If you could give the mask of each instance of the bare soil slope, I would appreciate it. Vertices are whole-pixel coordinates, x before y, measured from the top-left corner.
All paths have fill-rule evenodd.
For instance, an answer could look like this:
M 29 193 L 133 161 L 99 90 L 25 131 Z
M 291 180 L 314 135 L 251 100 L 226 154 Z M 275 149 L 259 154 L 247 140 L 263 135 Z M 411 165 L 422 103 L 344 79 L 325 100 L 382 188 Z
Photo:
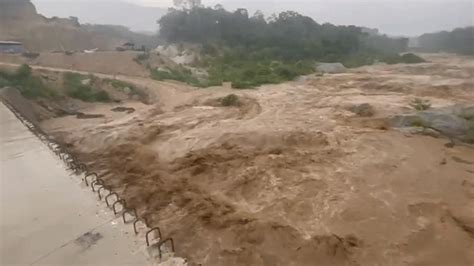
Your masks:
M 135 42 L 138 46 L 145 45 L 151 48 L 157 46 L 157 38 L 132 32 L 125 27 L 104 25 L 81 25 L 76 18 L 47 18 L 37 13 L 35 6 L 28 0 L 0 0 L 0 40 L 10 40 L 21 41 L 28 50 L 36 52 L 74 50 L 81 50 L 98 48 L 102 50 L 112 50 L 126 42 L 131 41 Z
M 388 128 L 387 117 L 410 110 L 409 104 L 416 96 L 430 100 L 433 108 L 474 102 L 473 59 L 443 55 L 427 57 L 432 63 L 413 65 L 378 65 L 357 69 L 350 73 L 312 77 L 284 84 L 264 86 L 257 90 L 235 91 L 226 88 L 198 90 L 170 83 L 163 83 L 128 77 L 126 81 L 147 84 L 150 90 L 157 90 L 156 104 L 151 106 L 134 106 L 138 111 L 129 115 L 110 112 L 111 104 L 93 108 L 93 113 L 102 112 L 105 118 L 80 121 L 72 117 L 57 118 L 41 123 L 45 129 L 71 145 L 80 158 L 105 175 L 104 179 L 145 217 L 175 239 L 178 253 L 194 264 L 213 265 L 474 265 L 474 149 L 468 145 L 445 146 L 447 139 L 405 133 Z M 373 106 L 374 115 L 367 117 L 360 117 L 347 109 L 362 102 Z M 220 98 L 230 93 L 240 95 L 238 104 L 229 107 L 219 106 Z
M 0 61 L 4 63 L 36 65 L 79 71 L 117 75 L 125 74 L 133 76 L 140 76 L 145 77 L 149 75 L 149 71 L 143 66 L 134 61 L 135 57 L 141 53 L 137 52 L 98 52 L 93 54 L 81 53 L 77 53 L 70 55 L 66 55 L 63 53 L 41 53 L 37 58 L 28 58 L 20 55 L 0 54 Z

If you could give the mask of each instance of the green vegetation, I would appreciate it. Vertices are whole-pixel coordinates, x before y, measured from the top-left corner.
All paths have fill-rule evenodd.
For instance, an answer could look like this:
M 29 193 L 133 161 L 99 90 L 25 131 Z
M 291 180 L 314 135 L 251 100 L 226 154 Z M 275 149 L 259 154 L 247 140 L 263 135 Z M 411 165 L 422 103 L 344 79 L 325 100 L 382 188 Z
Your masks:
M 174 68 L 160 69 L 154 68 L 156 69 L 150 69 L 150 75 L 153 79 L 162 81 L 165 80 L 174 80 L 178 81 L 197 87 L 206 88 L 211 86 L 215 86 L 222 85 L 222 80 L 219 78 L 198 79 L 193 75 L 191 70 L 182 66 Z
M 349 56 L 342 61 L 343 65 L 348 68 L 353 68 L 362 66 L 366 65 L 370 65 L 374 63 L 376 61 L 377 57 L 373 55 L 367 54 L 362 54 L 358 53 L 360 54 L 354 54 Z
M 103 81 L 109 82 L 114 88 L 119 89 L 123 89 L 128 87 L 130 88 L 134 86 L 126 82 L 114 79 L 106 79 Z
M 209 75 L 206 79 L 199 79 L 193 76 L 191 70 L 184 67 L 180 67 L 173 69 L 160 70 L 156 69 L 150 70 L 152 78 L 158 80 L 175 80 L 183 82 L 196 87 L 207 87 L 220 85 L 224 82 L 231 82 L 233 88 L 238 89 L 242 89 L 253 88 L 265 84 L 274 84 L 293 79 L 301 75 L 306 75 L 314 72 L 314 64 L 309 61 L 301 61 L 293 63 L 278 61 L 263 60 L 259 61 L 253 61 L 245 55 L 229 54 L 218 58 L 209 59 L 206 63 Z
M 412 53 L 407 53 L 402 55 L 401 56 L 401 62 L 407 64 L 414 64 L 427 62 L 424 59 Z
M 15 72 L 11 73 L 4 71 L 0 71 L 0 87 L 10 86 L 16 88 L 24 97 L 32 99 L 39 98 L 39 97 L 46 98 L 56 97 L 58 92 L 46 86 L 41 79 L 41 78 L 33 76 L 31 69 L 28 65 L 24 64 L 19 67 Z
M 468 143 L 474 144 L 474 120 L 469 120 L 469 127 L 466 138 Z
M 251 88 L 259 86 L 263 84 L 272 84 L 294 79 L 299 76 L 309 74 L 314 71 L 314 64 L 310 61 L 306 61 L 290 62 L 252 59 L 255 54 L 250 55 L 238 54 L 229 54 L 211 61 L 209 69 L 209 79 L 215 83 L 231 82 L 233 88 L 240 89 Z
M 415 109 L 416 110 L 421 111 L 428 110 L 430 107 L 431 109 L 431 104 L 429 100 L 424 100 L 419 98 L 415 98 L 409 105 Z
M 143 53 L 138 55 L 133 59 L 136 63 L 140 64 L 144 64 L 142 63 L 150 58 L 150 54 L 148 53 Z
M 239 106 L 240 104 L 239 98 L 237 95 L 233 94 L 230 94 L 224 97 L 219 99 L 220 102 L 222 106 L 228 107 L 231 106 Z
M 396 55 L 391 55 L 382 57 L 380 60 L 388 64 L 397 64 L 402 63 L 409 64 L 413 64 L 426 62 L 424 59 L 412 53 L 405 53 L 407 54 L 400 55 L 394 54 Z
M 466 139 L 466 141 L 469 143 L 474 144 L 474 115 L 471 110 L 471 112 L 466 111 L 460 114 L 461 119 L 462 118 L 468 121 L 467 122 L 469 127 L 467 134 Z
M 429 128 L 431 126 L 428 124 L 420 118 L 418 118 L 412 122 L 411 125 L 413 127 Z
M 238 9 L 234 12 L 227 11 L 220 6 L 213 8 L 203 7 L 198 0 L 182 1 L 182 9 L 172 9 L 159 20 L 161 37 L 171 43 L 188 43 L 201 45 L 204 56 L 198 65 L 208 70 L 209 76 L 208 80 L 194 80 L 190 74 L 182 70 L 159 71 L 154 69 L 152 75 L 158 79 L 173 79 L 201 86 L 231 82 L 234 88 L 250 88 L 264 84 L 291 80 L 300 75 L 310 74 L 315 71 L 314 62 L 340 62 L 349 67 L 356 67 L 369 64 L 386 57 L 393 56 L 392 61 L 412 63 L 419 60 L 414 60 L 413 56 L 398 56 L 397 53 L 407 50 L 408 38 L 390 38 L 384 35 L 366 33 L 365 29 L 354 26 L 336 26 L 329 23 L 319 24 L 312 19 L 292 11 L 288 11 L 266 18 L 260 11 L 251 16 L 246 9 Z
M 152 78 L 158 80 L 175 80 L 179 81 L 198 87 L 207 87 L 206 84 L 205 84 L 195 77 L 192 74 L 191 70 L 188 69 L 184 67 L 176 67 L 178 68 L 162 70 L 158 69 L 151 69 L 150 72 Z
M 74 98 L 87 102 L 107 102 L 111 100 L 107 92 L 103 90 L 99 90 L 94 88 L 90 85 L 94 77 L 91 75 L 88 76 L 75 73 L 68 72 L 63 74 L 64 80 L 64 86 L 66 90 L 67 95 Z M 89 80 L 88 85 L 84 80 Z
M 123 92 L 131 95 L 135 95 L 139 94 L 139 92 L 135 87 L 135 86 L 131 84 L 120 80 L 114 79 L 105 79 L 102 81 L 110 83 L 114 88 Z M 127 87 L 129 91 L 127 93 Z
M 460 116 L 462 118 L 469 121 L 474 123 L 474 114 L 472 113 L 464 112 L 466 113 L 461 113 Z
M 432 52 L 438 52 L 442 51 L 468 55 L 474 55 L 474 26 L 468 27 L 455 29 L 449 32 L 445 31 L 434 33 L 424 34 L 418 38 L 421 51 Z

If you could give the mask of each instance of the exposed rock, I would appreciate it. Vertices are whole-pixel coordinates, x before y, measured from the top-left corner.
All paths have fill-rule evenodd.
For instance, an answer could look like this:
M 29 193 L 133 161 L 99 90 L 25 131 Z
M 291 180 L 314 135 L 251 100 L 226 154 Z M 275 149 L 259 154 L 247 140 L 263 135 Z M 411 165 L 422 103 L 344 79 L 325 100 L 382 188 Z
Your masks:
M 346 67 L 343 64 L 339 63 L 319 63 L 316 66 L 316 70 L 319 72 L 335 74 L 333 73 L 343 73 L 347 71 Z
M 111 110 L 111 111 L 116 112 L 125 112 L 129 114 L 135 112 L 135 109 L 130 107 L 116 107 L 112 109 Z
M 422 127 L 417 127 L 413 126 L 411 127 L 406 127 L 400 128 L 400 131 L 404 133 L 410 134 L 414 134 L 427 135 L 435 138 L 439 138 L 443 135 L 439 132 L 430 128 Z
M 169 69 L 161 67 L 158 67 L 157 70 L 163 72 L 171 73 L 171 71 Z
M 367 103 L 363 103 L 363 104 L 354 105 L 349 107 L 348 110 L 358 115 L 358 116 L 367 117 L 373 116 L 375 114 L 375 110 L 374 109 L 371 105 Z
M 205 70 L 191 67 L 189 68 L 191 71 L 193 76 L 194 76 L 200 79 L 207 79 L 209 76 L 208 72 Z
M 198 57 L 198 55 L 192 50 L 192 47 L 185 47 L 172 44 L 173 45 L 168 45 L 164 46 L 162 45 L 158 46 L 155 50 L 157 52 L 161 55 L 163 55 L 171 59 L 174 63 L 179 64 L 185 64 L 185 65 L 193 63 Z
M 89 85 L 91 84 L 91 79 L 83 79 L 85 80 L 81 80 L 81 84 L 84 85 L 88 86 Z
M 397 128 L 406 128 L 415 127 L 428 128 L 437 131 L 443 135 L 448 137 L 470 142 L 474 130 L 474 126 L 469 115 L 474 110 L 474 106 L 452 106 L 452 107 L 433 109 L 419 112 L 397 115 L 390 118 L 390 126 Z
M 76 118 L 81 119 L 89 119 L 102 118 L 106 116 L 102 114 L 91 114 L 77 113 Z

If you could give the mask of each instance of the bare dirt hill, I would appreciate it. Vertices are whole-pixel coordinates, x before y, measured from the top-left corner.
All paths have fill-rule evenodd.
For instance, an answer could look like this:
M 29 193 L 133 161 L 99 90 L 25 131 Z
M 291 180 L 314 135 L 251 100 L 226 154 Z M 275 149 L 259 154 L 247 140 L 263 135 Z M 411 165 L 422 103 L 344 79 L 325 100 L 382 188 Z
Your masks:
M 34 58 L 30 58 L 20 55 L 0 54 L 0 61 L 4 64 L 8 63 L 17 65 L 22 64 L 34 65 L 55 68 L 88 72 L 94 73 L 113 74 L 118 75 L 125 74 L 131 76 L 140 76 L 144 77 L 149 75 L 149 70 L 144 66 L 134 61 L 134 58 L 142 53 L 139 52 L 126 51 L 128 52 L 97 52 L 93 54 L 81 53 L 75 53 L 71 55 L 66 55 L 63 53 L 42 53 Z
M 178 65 L 173 60 L 164 55 L 154 52 L 145 54 L 137 51 L 125 51 L 121 52 L 115 51 L 98 51 L 100 52 L 90 53 L 78 52 L 66 54 L 61 52 L 46 52 L 31 56 L 28 54 L 0 54 L 0 64 L 16 66 L 16 65 L 27 64 L 31 66 L 37 66 L 55 68 L 65 70 L 78 71 L 116 75 L 121 75 L 147 77 L 150 76 L 150 68 L 174 68 Z M 138 58 L 145 56 L 146 60 L 138 60 Z
M 0 22 L 2 26 L 0 29 L 0 39 L 20 41 L 24 43 L 25 47 L 31 51 L 41 52 L 46 51 L 81 50 L 98 48 L 102 50 L 112 50 L 126 42 L 130 41 L 135 42 L 138 46 L 144 45 L 151 48 L 156 46 L 158 42 L 156 37 L 131 32 L 127 28 L 119 26 L 95 25 L 81 25 L 76 18 L 47 18 L 37 13 L 36 9 L 30 0 L 0 0 Z

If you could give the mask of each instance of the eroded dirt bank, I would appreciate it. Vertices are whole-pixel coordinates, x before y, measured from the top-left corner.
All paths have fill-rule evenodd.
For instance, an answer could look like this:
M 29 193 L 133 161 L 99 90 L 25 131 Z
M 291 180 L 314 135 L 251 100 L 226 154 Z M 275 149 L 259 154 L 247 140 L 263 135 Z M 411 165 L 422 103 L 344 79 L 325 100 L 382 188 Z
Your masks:
M 257 90 L 237 91 L 225 88 L 201 90 L 150 82 L 148 88 L 159 90 L 156 105 L 131 104 L 137 111 L 129 114 L 110 112 L 114 105 L 105 104 L 94 108 L 91 112 L 105 114 L 104 118 L 81 120 L 71 117 L 56 118 L 42 122 L 44 128 L 71 146 L 80 157 L 105 175 L 104 179 L 145 217 L 175 239 L 179 255 L 187 257 L 192 264 L 221 265 L 472 265 L 474 260 L 474 148 L 458 143 L 452 148 L 446 138 L 410 134 L 390 129 L 387 117 L 410 110 L 409 104 L 416 96 L 429 100 L 433 108 L 474 103 L 473 59 L 440 55 L 428 57 L 433 63 L 416 65 L 374 66 L 357 69 L 350 73 L 309 78 L 285 84 L 265 86 Z M 367 103 L 374 107 L 371 116 L 361 117 L 350 111 L 351 106 Z M 238 106 L 229 107 L 219 106 L 219 98 L 233 92 L 240 97 Z

